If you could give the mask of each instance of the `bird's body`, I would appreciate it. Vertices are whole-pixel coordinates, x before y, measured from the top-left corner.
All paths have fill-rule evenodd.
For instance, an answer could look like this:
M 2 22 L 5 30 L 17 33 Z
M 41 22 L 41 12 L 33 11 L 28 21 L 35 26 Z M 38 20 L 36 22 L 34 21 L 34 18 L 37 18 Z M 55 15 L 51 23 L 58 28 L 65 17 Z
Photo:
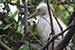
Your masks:
M 50 36 L 52 31 L 51 28 L 52 26 L 51 26 L 50 16 L 49 16 L 49 12 L 48 12 L 47 4 L 45 2 L 42 2 L 37 6 L 36 10 L 40 15 L 38 15 L 38 17 L 37 17 L 38 19 L 36 20 L 37 28 L 38 29 L 39 35 L 42 42 L 44 46 L 48 42 L 48 39 L 50 37 L 50 39 L 49 40 L 52 39 L 52 36 Z M 51 17 L 52 17 L 52 24 L 53 24 L 53 29 L 55 34 L 54 35 L 60 34 L 64 30 L 68 27 L 58 17 L 57 20 L 58 20 L 59 24 L 57 22 L 55 18 L 53 15 L 53 12 L 54 11 L 52 5 L 51 4 L 49 5 L 51 9 L 50 9 Z M 63 39 L 62 36 L 60 36 L 59 37 L 55 39 L 55 41 L 54 41 L 54 47 L 56 47 L 60 42 Z M 62 28 L 62 31 L 61 30 L 59 24 L 61 25 Z M 51 44 L 50 47 L 49 47 L 50 49 L 49 50 L 51 50 L 52 46 Z M 66 34 L 66 32 L 63 35 L 64 38 Z M 68 50 L 71 50 L 68 48 Z M 53 10 L 53 11 L 52 11 Z M 34 13 L 35 14 L 35 13 Z M 32 18 L 33 19 L 33 18 Z
M 43 40 L 43 41 L 47 41 L 47 40 L 49 36 L 52 31 L 51 30 L 51 24 L 49 14 L 48 12 L 46 3 L 43 2 L 40 4 L 39 5 L 37 8 L 37 10 L 40 9 L 42 11 L 43 9 L 43 12 L 39 12 L 40 13 L 42 14 L 40 15 L 39 14 L 39 18 L 37 23 L 37 27 L 40 35 Z M 56 20 L 53 16 L 52 12 L 51 10 L 52 18 L 53 23 L 52 21 L 53 25 L 53 26 L 55 34 L 56 35 L 62 32 L 61 31 L 61 30 Z M 64 29 L 62 30 L 66 29 L 66 25 L 59 19 L 57 17 L 57 19 L 62 27 Z M 43 14 L 41 13 L 44 13 L 45 11 L 45 14 Z
M 47 4 L 43 2 L 41 2 L 37 7 L 37 11 L 40 13 L 37 24 L 37 28 L 39 33 L 39 35 L 41 38 L 43 44 L 45 45 L 48 41 L 48 39 L 52 31 L 51 30 L 51 25 L 50 18 L 47 7 Z M 53 25 L 53 27 L 55 34 L 56 35 L 62 32 L 55 18 L 54 18 L 52 10 L 50 10 L 53 23 L 52 21 Z M 58 39 L 56 39 L 54 43 L 54 47 L 56 47 L 63 38 L 61 37 L 63 36 L 59 36 Z M 58 22 L 59 22 L 63 29 L 64 30 L 67 28 L 65 24 L 59 19 L 57 17 Z M 64 37 L 66 33 L 64 33 L 63 37 Z M 53 9 L 51 6 L 51 5 L 49 6 Z M 52 39 L 52 37 L 49 38 Z M 50 46 L 50 48 L 51 48 L 51 47 Z

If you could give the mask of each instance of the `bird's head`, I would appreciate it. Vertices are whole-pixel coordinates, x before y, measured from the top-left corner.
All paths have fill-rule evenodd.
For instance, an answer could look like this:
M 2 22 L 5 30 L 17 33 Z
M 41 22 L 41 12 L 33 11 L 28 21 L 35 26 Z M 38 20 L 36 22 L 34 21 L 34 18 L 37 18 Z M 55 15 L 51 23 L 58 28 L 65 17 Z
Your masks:
M 36 10 L 36 12 L 37 10 L 40 15 L 44 15 L 48 13 L 47 7 L 46 3 L 42 2 L 37 6 Z
M 48 8 L 46 3 L 45 2 L 41 2 L 36 8 L 36 10 L 31 16 L 30 15 L 28 19 L 32 18 L 34 15 L 42 15 L 42 16 L 50 14 L 48 12 Z M 52 4 L 49 4 L 51 10 L 54 11 Z
M 48 8 L 46 3 L 45 2 L 41 2 L 38 6 L 37 5 L 36 12 L 37 10 L 40 15 L 44 15 L 48 14 Z M 51 9 L 52 11 L 53 9 L 53 8 L 52 4 L 49 4 L 49 5 Z

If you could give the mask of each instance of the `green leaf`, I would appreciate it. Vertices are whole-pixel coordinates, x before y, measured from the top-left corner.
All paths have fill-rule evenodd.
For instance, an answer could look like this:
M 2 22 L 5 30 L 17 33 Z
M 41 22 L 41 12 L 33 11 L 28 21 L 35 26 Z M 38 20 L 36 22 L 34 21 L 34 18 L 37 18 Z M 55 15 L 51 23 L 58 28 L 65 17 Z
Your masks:
M 65 8 L 61 5 L 59 5 L 59 8 L 62 12 L 64 9 Z
M 20 40 L 22 36 L 22 34 L 20 32 L 16 32 L 15 38 L 16 40 Z
M 66 11 L 62 12 L 64 13 L 59 17 L 64 23 L 67 23 L 68 20 L 67 19 L 69 15 L 70 14 Z
M 28 44 L 25 44 L 21 46 L 19 50 L 30 50 L 30 48 Z
M 16 11 L 10 16 L 15 17 L 16 17 L 16 16 L 18 13 L 18 11 Z

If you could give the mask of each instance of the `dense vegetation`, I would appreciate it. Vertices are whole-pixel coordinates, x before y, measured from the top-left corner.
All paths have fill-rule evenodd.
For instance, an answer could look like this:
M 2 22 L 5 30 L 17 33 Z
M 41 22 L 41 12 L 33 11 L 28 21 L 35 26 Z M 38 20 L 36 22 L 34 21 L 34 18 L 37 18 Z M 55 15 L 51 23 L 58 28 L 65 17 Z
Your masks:
M 26 0 L 0 0 L 0 50 L 36 50 L 40 49 L 41 50 L 42 46 L 39 35 L 38 34 L 37 28 L 35 22 L 35 21 L 28 22 L 28 17 L 30 17 L 33 13 L 34 11 L 35 13 L 37 5 L 43 0 L 28 0 L 26 3 Z M 75 39 L 74 41 L 75 36 L 74 34 L 75 30 L 74 32 L 75 26 L 75 18 L 74 20 L 75 16 L 74 18 L 75 14 L 75 0 L 47 0 L 49 4 L 50 3 L 53 5 L 54 9 L 54 14 L 64 22 L 69 28 L 68 27 L 69 31 L 68 34 L 72 35 L 71 36 L 71 38 L 68 39 L 71 39 L 72 38 L 72 43 L 75 44 Z M 73 49 L 75 46 L 75 45 L 71 47 L 72 49 L 73 50 Z M 36 21 L 36 17 L 34 16 L 33 17 Z

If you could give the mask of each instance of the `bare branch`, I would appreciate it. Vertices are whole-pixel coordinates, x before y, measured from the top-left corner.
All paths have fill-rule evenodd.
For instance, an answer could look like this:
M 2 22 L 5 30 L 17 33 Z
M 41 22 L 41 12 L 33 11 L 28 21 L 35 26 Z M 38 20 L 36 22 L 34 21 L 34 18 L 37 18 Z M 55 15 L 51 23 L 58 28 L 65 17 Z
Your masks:
M 5 50 L 13 50 L 11 49 L 0 40 L 0 49 Z
M 60 34 L 56 35 L 45 45 L 42 49 L 43 50 L 47 48 L 51 43 L 52 41 L 53 43 L 53 39 L 54 40 L 59 36 L 63 34 L 68 30 L 73 28 L 75 25 L 72 25 L 70 26 L 62 32 Z

